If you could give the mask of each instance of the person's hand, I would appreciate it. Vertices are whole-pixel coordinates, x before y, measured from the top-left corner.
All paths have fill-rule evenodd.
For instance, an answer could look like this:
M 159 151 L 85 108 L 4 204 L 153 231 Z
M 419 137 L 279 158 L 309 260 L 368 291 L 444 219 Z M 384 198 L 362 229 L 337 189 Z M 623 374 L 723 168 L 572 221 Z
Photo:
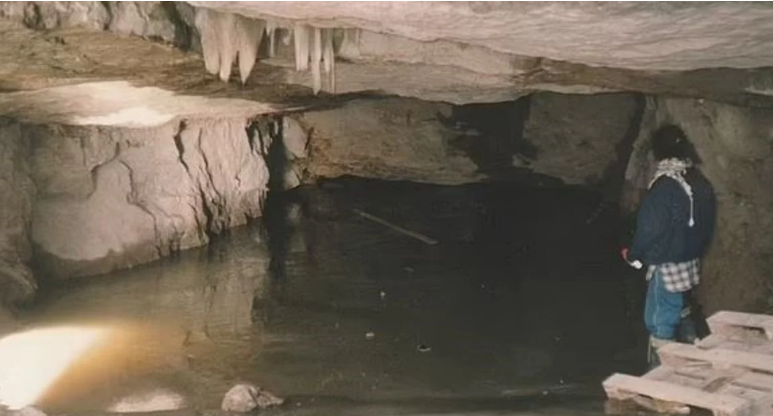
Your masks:
M 620 253 L 622 258 L 627 262 L 628 262 L 628 258 L 629 248 L 627 247 L 623 247 Z

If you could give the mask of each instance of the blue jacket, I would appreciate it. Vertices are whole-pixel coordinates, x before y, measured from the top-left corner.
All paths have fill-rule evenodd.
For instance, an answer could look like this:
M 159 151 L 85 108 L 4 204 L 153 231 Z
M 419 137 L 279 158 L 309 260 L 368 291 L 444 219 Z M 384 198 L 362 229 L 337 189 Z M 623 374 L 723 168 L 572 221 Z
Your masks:
M 628 255 L 630 261 L 638 260 L 647 265 L 654 265 L 689 261 L 704 256 L 714 234 L 716 219 L 716 203 L 713 190 L 709 182 L 698 170 L 693 168 L 685 174 L 685 179 L 692 188 L 694 199 L 694 217 L 695 223 L 693 227 L 688 226 L 690 214 L 690 201 L 686 193 L 676 180 L 666 177 L 659 178 L 651 188 L 644 200 L 638 214 L 636 231 L 631 249 Z

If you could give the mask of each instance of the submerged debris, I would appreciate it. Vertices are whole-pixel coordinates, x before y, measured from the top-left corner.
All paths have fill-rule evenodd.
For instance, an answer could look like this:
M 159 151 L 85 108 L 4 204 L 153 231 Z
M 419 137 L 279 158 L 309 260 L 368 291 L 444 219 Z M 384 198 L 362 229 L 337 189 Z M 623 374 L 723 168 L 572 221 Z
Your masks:
M 419 344 L 416 349 L 420 352 L 424 353 L 429 352 L 431 351 L 431 347 L 428 346 L 423 344 Z
M 419 233 L 411 231 L 388 222 L 380 218 L 357 209 L 354 209 L 353 212 L 358 215 L 379 224 L 408 236 L 416 239 L 425 243 L 429 245 L 434 245 L 438 244 L 438 241 Z
M 280 398 L 261 388 L 250 384 L 237 384 L 226 393 L 222 402 L 221 407 L 223 411 L 246 413 L 255 410 L 256 408 L 265 409 L 270 407 L 282 405 L 285 399 Z

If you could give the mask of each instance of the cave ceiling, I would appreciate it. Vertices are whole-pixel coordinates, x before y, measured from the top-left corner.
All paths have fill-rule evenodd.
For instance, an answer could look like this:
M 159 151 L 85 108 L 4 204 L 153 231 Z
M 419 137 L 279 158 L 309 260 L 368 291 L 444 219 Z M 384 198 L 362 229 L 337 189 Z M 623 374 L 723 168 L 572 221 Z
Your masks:
M 507 101 L 538 91 L 587 94 L 627 91 L 682 97 L 696 97 L 739 105 L 766 107 L 773 105 L 773 22 L 773 8 L 766 3 L 742 2 L 618 2 L 345 2 L 0 2 L 0 114 L 30 121 L 81 124 L 132 125 L 157 124 L 179 116 L 258 115 L 328 106 L 364 95 L 393 95 L 459 104 Z M 255 48 L 256 62 L 246 66 L 237 59 Z

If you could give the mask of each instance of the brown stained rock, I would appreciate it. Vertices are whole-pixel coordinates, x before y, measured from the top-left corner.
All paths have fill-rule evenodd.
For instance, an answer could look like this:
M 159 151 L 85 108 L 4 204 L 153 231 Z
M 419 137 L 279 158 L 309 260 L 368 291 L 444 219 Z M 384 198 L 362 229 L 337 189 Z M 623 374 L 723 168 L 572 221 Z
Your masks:
M 616 148 L 625 140 L 632 123 L 636 123 L 637 99 L 634 94 L 601 94 L 590 96 L 571 95 L 548 93 L 536 93 L 531 97 L 529 115 L 525 123 L 523 138 L 535 148 L 537 156 L 528 162 L 528 167 L 536 172 L 563 179 L 567 184 L 588 185 L 597 185 L 602 181 L 605 169 L 617 160 Z
M 314 176 L 333 177 L 348 174 L 366 177 L 448 184 L 458 184 L 482 181 L 493 178 L 512 179 L 516 169 L 559 178 L 569 184 L 598 185 L 605 179 L 608 167 L 619 160 L 617 148 L 627 137 L 632 124 L 636 132 L 638 106 L 635 94 L 568 95 L 538 92 L 526 102 L 527 112 L 510 111 L 508 116 L 513 124 L 524 123 L 523 131 L 508 132 L 513 136 L 495 137 L 493 132 L 473 134 L 450 126 L 445 120 L 451 118 L 452 110 L 450 105 L 399 98 L 372 100 L 355 100 L 335 109 L 307 112 L 297 118 L 310 133 L 309 169 Z M 512 144 L 520 134 L 536 154 L 522 155 Z
M 365 177 L 440 183 L 455 184 L 480 180 L 485 176 L 477 172 L 478 166 L 461 150 L 454 148 L 452 142 L 458 133 L 439 122 L 438 113 L 450 114 L 451 109 L 448 105 L 400 98 L 377 100 L 360 100 L 351 102 L 341 108 L 306 113 L 298 120 L 313 133 L 310 140 L 310 170 L 315 176 L 334 177 L 344 174 L 351 174 Z

